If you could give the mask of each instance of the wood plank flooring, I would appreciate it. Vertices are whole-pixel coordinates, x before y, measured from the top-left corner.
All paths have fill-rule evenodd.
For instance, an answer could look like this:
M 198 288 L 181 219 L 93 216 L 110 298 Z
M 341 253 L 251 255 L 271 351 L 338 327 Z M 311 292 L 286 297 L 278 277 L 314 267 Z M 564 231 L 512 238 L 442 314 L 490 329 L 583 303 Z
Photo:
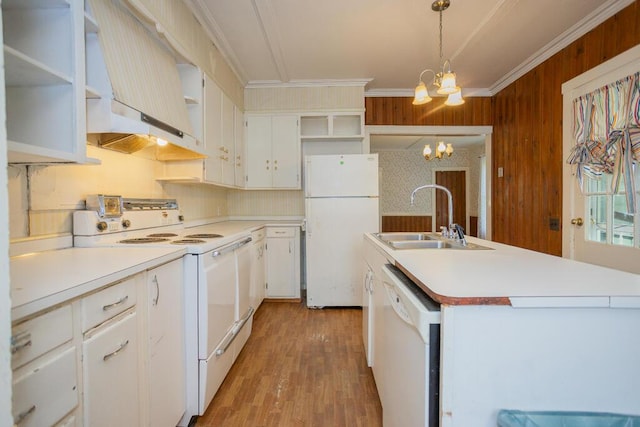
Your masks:
M 307 309 L 304 303 L 285 303 L 264 301 L 254 316 L 252 334 L 206 412 L 197 422 L 196 426 L 226 426 L 277 427 L 300 426 L 351 426 L 374 427 L 382 425 L 382 411 L 371 370 L 367 367 L 362 340 L 362 310 L 357 308 L 327 308 L 320 310 Z

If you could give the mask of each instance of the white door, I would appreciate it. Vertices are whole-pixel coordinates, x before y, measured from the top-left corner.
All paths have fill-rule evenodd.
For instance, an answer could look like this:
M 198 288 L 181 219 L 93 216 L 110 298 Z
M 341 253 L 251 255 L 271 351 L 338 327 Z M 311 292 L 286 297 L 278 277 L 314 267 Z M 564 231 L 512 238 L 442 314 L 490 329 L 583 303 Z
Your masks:
M 271 116 L 249 116 L 247 119 L 247 145 L 246 149 L 247 157 L 246 162 L 247 188 L 268 188 L 272 186 L 271 159 Z
M 362 306 L 362 284 L 363 234 L 367 232 L 377 232 L 379 228 L 378 207 L 378 198 L 328 198 L 306 199 L 306 214 L 307 224 L 306 237 L 307 305 L 312 307 L 333 306 Z
M 177 425 L 185 411 L 185 372 L 184 347 L 184 333 L 182 260 L 180 259 L 149 271 L 147 287 L 148 291 L 149 323 L 149 393 L 150 397 L 149 408 L 150 425 L 171 427 Z
M 296 259 L 294 238 L 287 237 L 283 238 L 268 238 L 267 241 L 267 297 L 282 298 L 292 298 L 297 297 L 295 275 L 295 267 L 294 263 Z
M 139 425 L 138 350 L 136 313 L 134 313 L 102 329 L 86 340 L 83 345 L 85 425 L 90 426 L 116 426 Z
M 305 157 L 305 197 L 350 196 L 368 196 L 373 197 L 378 196 L 378 154 L 367 154 L 365 155 L 318 155 Z
M 204 106 L 205 116 L 204 125 L 204 139 L 206 150 L 208 157 L 204 160 L 205 164 L 205 179 L 210 182 L 222 183 L 222 162 L 221 158 L 224 153 L 222 138 L 222 98 L 223 94 L 220 88 L 205 73 Z
M 640 215 L 629 215 L 622 185 L 617 194 L 611 193 L 610 175 L 604 174 L 600 181 L 584 176 L 582 192 L 578 183 L 575 167 L 565 162 L 563 173 L 563 256 L 581 261 L 636 273 L 640 273 Z M 563 156 L 565 160 L 569 158 L 571 148 L 575 145 L 573 125 L 574 121 L 573 100 L 583 95 L 637 72 L 640 67 L 640 47 L 636 47 L 563 84 Z M 640 174 L 636 165 L 635 181 L 636 189 L 640 189 Z
M 300 188 L 300 142 L 298 128 L 298 116 L 272 116 L 272 139 L 271 143 L 273 179 L 272 184 L 274 188 Z
M 224 94 L 222 96 L 222 141 L 223 145 L 222 162 L 222 183 L 229 185 L 234 185 L 235 181 L 235 130 L 234 105 L 230 98 Z

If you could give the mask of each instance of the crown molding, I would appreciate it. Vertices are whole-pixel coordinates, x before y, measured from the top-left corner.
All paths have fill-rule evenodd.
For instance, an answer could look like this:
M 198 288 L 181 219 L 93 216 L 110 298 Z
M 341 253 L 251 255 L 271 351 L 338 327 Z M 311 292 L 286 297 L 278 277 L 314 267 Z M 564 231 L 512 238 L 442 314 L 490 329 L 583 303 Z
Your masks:
M 365 97 L 409 97 L 413 98 L 415 94 L 414 89 L 373 89 L 365 91 Z M 463 97 L 489 97 L 493 94 L 486 88 L 463 88 L 462 93 Z M 443 98 L 447 95 L 439 95 L 436 93 L 430 95 L 433 97 L 438 97 Z
M 270 88 L 318 87 L 337 86 L 345 87 L 348 86 L 353 86 L 364 87 L 374 79 L 332 79 L 310 80 L 293 80 L 288 82 L 272 81 L 251 81 L 246 84 L 245 89 Z

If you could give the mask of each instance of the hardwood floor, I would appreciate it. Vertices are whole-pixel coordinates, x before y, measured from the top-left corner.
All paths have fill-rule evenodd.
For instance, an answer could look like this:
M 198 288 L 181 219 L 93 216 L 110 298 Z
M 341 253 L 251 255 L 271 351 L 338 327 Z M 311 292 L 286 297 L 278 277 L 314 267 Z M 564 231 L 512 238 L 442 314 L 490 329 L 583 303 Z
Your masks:
M 382 425 L 382 411 L 371 370 L 366 365 L 362 336 L 362 311 L 357 308 L 327 308 L 320 310 L 307 309 L 304 303 L 285 303 L 264 301 L 255 315 L 252 334 L 206 412 L 197 422 L 196 426 L 249 426 L 253 427 L 268 426 L 286 427 L 291 426 L 354 426 L 373 427 Z

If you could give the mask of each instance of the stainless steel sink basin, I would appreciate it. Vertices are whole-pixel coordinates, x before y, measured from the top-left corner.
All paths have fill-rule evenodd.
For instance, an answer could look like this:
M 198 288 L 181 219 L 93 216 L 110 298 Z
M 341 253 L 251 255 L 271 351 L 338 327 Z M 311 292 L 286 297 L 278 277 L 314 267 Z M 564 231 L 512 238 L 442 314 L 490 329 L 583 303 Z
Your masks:
M 388 232 L 386 233 L 377 233 L 376 235 L 380 240 L 387 241 L 403 241 L 407 240 L 411 241 L 418 240 L 432 240 L 437 239 L 437 237 L 423 232 Z
M 458 241 L 444 238 L 439 233 L 411 232 L 390 232 L 386 233 L 375 233 L 374 236 L 388 246 L 396 250 L 409 249 L 447 249 L 470 250 L 491 250 L 491 248 L 469 243 L 465 246 Z
M 400 241 L 386 241 L 387 244 L 395 249 L 432 249 L 453 248 L 456 246 L 462 246 L 460 245 L 455 245 L 449 242 L 440 240 L 404 240 Z

